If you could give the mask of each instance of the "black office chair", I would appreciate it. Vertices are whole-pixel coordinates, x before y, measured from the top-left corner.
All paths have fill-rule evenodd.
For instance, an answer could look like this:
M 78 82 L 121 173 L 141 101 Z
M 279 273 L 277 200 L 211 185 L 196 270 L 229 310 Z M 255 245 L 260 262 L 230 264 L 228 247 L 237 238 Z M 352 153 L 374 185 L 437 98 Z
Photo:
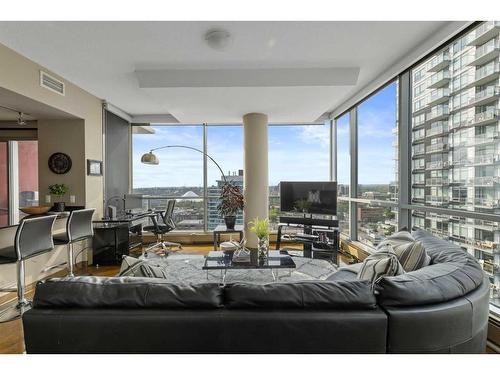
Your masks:
M 25 282 L 25 260 L 53 250 L 54 246 L 52 235 L 53 226 L 57 216 L 54 215 L 40 217 L 23 219 L 18 226 L 13 245 L 5 248 L 0 248 L 0 264 L 17 264 L 17 288 L 13 289 L 3 289 L 0 291 L 17 291 L 17 304 L 0 312 L 0 322 L 7 322 L 21 317 L 23 313 L 31 308 L 31 302 L 26 299 L 25 294 L 26 289 Z
M 67 258 L 68 272 L 68 277 L 74 277 L 74 271 L 73 267 L 74 261 L 73 244 L 82 241 L 93 238 L 93 230 L 92 219 L 95 209 L 72 210 L 67 220 L 66 228 L 66 232 L 54 236 L 53 238 L 56 245 L 67 245 L 68 259 Z
M 167 251 L 172 251 L 172 247 L 177 247 L 179 250 L 182 249 L 182 244 L 178 243 L 166 241 L 163 240 L 163 235 L 177 228 L 173 219 L 173 214 L 175 206 L 176 201 L 172 199 L 167 202 L 167 206 L 165 211 L 161 211 L 151 215 L 150 217 L 154 225 L 146 226 L 142 229 L 147 232 L 150 232 L 156 235 L 156 242 L 152 246 L 148 247 L 145 251 L 143 249 L 143 256 L 147 256 L 148 251 L 150 251 L 159 247 L 166 255 Z M 158 223 L 158 218 L 161 218 L 161 224 Z

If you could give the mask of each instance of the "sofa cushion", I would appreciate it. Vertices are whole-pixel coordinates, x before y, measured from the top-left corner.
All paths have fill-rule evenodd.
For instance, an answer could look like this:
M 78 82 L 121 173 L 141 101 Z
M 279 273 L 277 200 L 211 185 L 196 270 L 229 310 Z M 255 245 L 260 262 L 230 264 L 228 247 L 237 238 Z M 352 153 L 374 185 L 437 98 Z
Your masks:
M 160 278 L 166 278 L 165 266 L 157 263 L 153 261 L 145 259 L 141 259 L 129 256 L 124 256 L 122 260 L 120 271 L 117 276 L 132 276 L 137 277 Z
M 397 257 L 390 245 L 385 245 L 383 248 L 372 254 L 365 259 L 356 277 L 361 280 L 367 280 L 374 284 L 378 282 L 383 276 L 393 276 L 403 274 L 404 270 L 399 262 Z
M 400 231 L 390 236 L 380 243 L 377 249 L 390 245 L 394 251 L 405 272 L 411 272 L 430 264 L 431 259 L 421 242 L 416 240 L 411 233 L 404 231 Z
M 387 306 L 407 306 L 422 305 L 448 301 L 463 296 L 479 287 L 483 281 L 484 273 L 475 258 L 459 247 L 447 241 L 435 237 L 423 230 L 418 230 L 412 233 L 416 240 L 421 242 L 431 258 L 431 264 L 415 271 L 392 277 L 383 277 L 376 286 L 379 304 Z
M 128 277 L 106 277 L 85 276 L 70 278 L 51 279 L 37 283 L 33 304 L 37 308 L 64 308 L 68 307 L 91 308 L 173 308 L 206 309 L 222 307 L 222 290 L 218 284 L 211 283 L 191 285 L 185 284 L 172 284 L 163 279 Z
M 276 283 L 260 285 L 241 283 L 227 284 L 224 289 L 226 307 L 234 309 L 260 308 L 281 309 L 354 309 L 376 309 L 376 301 L 369 282 L 360 280 L 340 281 L 336 282 L 322 281 L 287 283 Z

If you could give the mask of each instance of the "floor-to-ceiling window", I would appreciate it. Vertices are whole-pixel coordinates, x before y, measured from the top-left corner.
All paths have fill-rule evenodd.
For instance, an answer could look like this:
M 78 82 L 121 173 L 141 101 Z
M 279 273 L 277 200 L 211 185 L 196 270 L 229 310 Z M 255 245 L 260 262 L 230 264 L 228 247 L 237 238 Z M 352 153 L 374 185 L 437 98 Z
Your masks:
M 179 230 L 204 230 L 204 212 L 205 208 L 204 189 L 204 159 L 203 154 L 190 149 L 180 148 L 167 148 L 155 151 L 159 159 L 159 165 L 148 165 L 140 163 L 141 155 L 154 148 L 170 145 L 178 145 L 192 147 L 200 150 L 204 150 L 204 130 L 202 125 L 193 125 L 163 126 L 152 126 L 153 133 L 143 134 L 133 134 L 133 192 L 150 196 L 148 203 L 148 208 L 165 208 L 168 199 L 176 199 L 174 214 L 174 220 Z
M 155 151 L 160 161 L 159 165 L 145 165 L 140 162 L 141 155 L 152 149 L 168 145 L 179 145 L 193 147 L 205 152 L 219 164 L 228 180 L 243 188 L 243 128 L 241 124 L 203 124 L 198 125 L 152 125 L 147 132 L 133 132 L 132 142 L 133 152 L 133 192 L 150 196 L 147 200 L 149 208 L 163 207 L 168 199 L 176 199 L 175 220 L 178 230 L 212 230 L 223 221 L 217 210 L 221 185 L 223 181 L 220 170 L 210 159 L 192 150 L 177 148 L 167 148 Z M 273 230 L 279 219 L 279 181 L 328 181 L 330 177 L 330 123 L 311 124 L 271 124 L 268 129 L 269 155 L 269 217 Z M 242 213 L 237 216 L 237 223 L 242 223 Z
M 349 113 L 347 113 L 335 121 L 336 134 L 336 141 L 337 151 L 336 155 L 337 159 L 337 168 L 336 173 L 338 188 L 338 196 L 337 215 L 341 232 L 342 233 L 348 236 L 349 232 L 350 202 L 344 198 L 350 196 L 350 167 L 351 163 L 350 154 L 350 117 Z
M 500 215 L 500 176 L 499 157 L 500 153 L 499 126 L 499 40 L 500 24 L 494 20 L 482 24 L 450 42 L 416 66 L 411 73 L 413 93 L 412 106 L 412 159 L 420 161 L 412 169 L 413 203 L 430 209 L 434 207 L 456 211 L 453 215 L 436 213 L 425 209 L 412 211 L 413 225 L 427 230 L 458 245 L 478 259 L 493 283 L 493 303 L 500 305 L 498 290 L 500 283 L 500 257 L 498 244 L 500 240 L 500 226 L 498 221 L 489 220 Z M 481 218 L 469 216 L 468 212 L 486 214 Z
M 386 235 L 403 226 L 419 227 L 456 244 L 477 258 L 492 282 L 492 303 L 499 307 L 500 269 L 500 66 L 500 21 L 490 21 L 478 24 L 465 31 L 408 70 L 400 73 L 398 80 L 388 84 L 346 112 L 355 118 L 351 123 L 351 133 L 357 137 L 350 151 L 351 159 L 357 160 L 357 168 L 353 172 L 358 183 L 356 187 L 351 186 L 349 197 L 338 196 L 351 204 L 350 213 L 357 216 L 348 218 L 351 229 L 350 237 L 373 247 Z M 344 116 L 336 119 L 338 145 L 336 154 L 339 174 L 351 164 L 346 158 L 340 139 L 340 124 L 347 122 Z
M 207 152 L 220 166 L 223 170 L 226 179 L 243 190 L 243 127 L 240 125 L 207 125 Z M 225 223 L 217 209 L 219 202 L 220 189 L 224 181 L 218 168 L 214 163 L 208 160 L 207 165 L 207 230 L 213 230 L 217 225 Z M 243 214 L 241 211 L 237 216 L 236 224 L 243 224 Z
M 284 181 L 328 181 L 330 177 L 330 123 L 315 124 L 271 125 L 268 130 L 269 144 L 269 193 L 270 221 L 272 225 L 277 224 L 279 211 L 279 182 Z

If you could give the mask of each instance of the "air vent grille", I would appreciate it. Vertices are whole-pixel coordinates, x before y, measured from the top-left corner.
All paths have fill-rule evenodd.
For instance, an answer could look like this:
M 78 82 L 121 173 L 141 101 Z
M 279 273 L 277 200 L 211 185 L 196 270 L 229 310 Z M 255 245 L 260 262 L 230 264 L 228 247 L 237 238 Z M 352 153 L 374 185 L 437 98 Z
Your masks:
M 41 86 L 54 92 L 64 96 L 65 94 L 65 84 L 61 81 L 43 71 L 40 71 L 40 84 Z

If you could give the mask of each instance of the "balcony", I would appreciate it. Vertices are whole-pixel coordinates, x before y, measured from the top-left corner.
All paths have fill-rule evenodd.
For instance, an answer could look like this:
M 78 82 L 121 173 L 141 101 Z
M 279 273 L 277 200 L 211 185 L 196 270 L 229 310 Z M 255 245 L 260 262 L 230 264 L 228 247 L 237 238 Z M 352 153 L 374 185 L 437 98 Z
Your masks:
M 462 205 L 468 204 L 467 197 L 452 197 L 449 202 L 453 204 Z
M 426 120 L 427 122 L 441 120 L 447 118 L 449 115 L 449 109 L 448 105 L 439 105 L 432 108 L 430 112 L 426 114 Z
M 434 105 L 442 103 L 448 101 L 450 96 L 450 89 L 448 88 L 438 88 L 440 89 L 435 89 L 431 91 L 428 101 L 427 105 Z
M 446 143 L 435 143 L 437 144 L 432 144 L 426 147 L 426 153 L 430 153 L 443 152 L 447 152 L 448 150 L 448 144 Z
M 481 106 L 489 103 L 499 99 L 500 93 L 500 87 L 498 86 L 490 86 L 485 89 L 476 93 L 474 97 L 469 100 L 469 105 L 477 106 Z
M 481 145 L 498 142 L 499 137 L 499 133 L 496 131 L 492 133 L 481 134 L 475 135 L 472 139 L 472 143 L 477 146 L 477 145 Z
M 494 186 L 494 185 L 499 183 L 499 181 L 500 177 L 496 176 L 485 176 L 481 177 L 475 177 L 474 180 L 474 185 L 478 186 L 489 187 Z
M 496 274 L 498 271 L 498 266 L 495 264 L 489 261 L 483 261 L 482 264 L 483 271 L 488 274 L 492 276 Z
M 448 216 L 435 213 L 430 212 L 429 214 L 428 212 L 428 218 L 439 222 L 447 222 L 449 221 L 449 217 Z
M 474 117 L 474 118 L 467 121 L 467 126 L 479 126 L 484 125 L 498 121 L 498 111 L 496 110 L 489 110 L 479 113 L 477 113 Z
M 474 227 L 481 230 L 493 232 L 499 230 L 499 227 L 500 223 L 486 220 L 476 220 L 474 224 Z
M 500 72 L 500 68 L 498 62 L 493 64 L 489 64 L 483 67 L 476 70 L 475 74 L 474 79 L 469 86 L 480 86 L 485 84 L 497 78 Z
M 443 70 L 437 73 L 436 73 L 430 77 L 429 82 L 428 88 L 439 88 L 447 85 L 450 81 L 450 72 L 447 70 Z
M 498 246 L 495 242 L 486 240 L 479 240 L 467 239 L 466 242 L 467 243 L 479 249 L 484 251 L 484 250 L 488 251 L 492 253 L 493 251 L 497 250 Z
M 451 59 L 449 54 L 448 51 L 444 51 L 438 54 L 437 54 L 435 58 L 429 63 L 428 68 L 428 72 L 437 72 L 449 66 Z
M 426 137 L 431 137 L 446 134 L 448 131 L 448 122 L 446 121 L 440 121 L 433 124 L 432 127 L 426 130 Z
M 493 40 L 482 46 L 476 49 L 475 55 L 473 60 L 468 64 L 472 66 L 477 66 L 482 65 L 494 59 L 499 56 L 500 52 L 500 46 L 498 41 Z
M 449 184 L 449 182 L 448 178 L 442 177 L 433 177 L 427 179 L 425 184 L 427 185 L 425 186 L 444 186 Z
M 431 170 L 444 169 L 449 167 L 449 162 L 447 161 L 435 161 L 433 162 L 428 162 L 426 165 L 426 169 Z
M 482 24 L 476 29 L 475 28 L 474 34 L 471 39 L 468 43 L 469 46 L 479 46 L 498 35 L 500 30 L 500 21 L 489 21 Z
M 475 156 L 474 160 L 474 164 L 477 165 L 489 165 L 498 163 L 500 160 L 500 156 L 498 155 L 483 155 L 479 156 Z
M 425 199 L 422 197 L 413 197 L 412 199 L 412 203 L 418 203 L 423 204 L 425 203 Z
M 426 195 L 425 200 L 426 204 L 439 205 L 443 205 L 444 203 L 448 203 L 448 196 L 440 196 Z
M 496 199 L 488 198 L 475 198 L 474 201 L 474 205 L 477 206 L 485 208 L 493 209 L 494 208 L 500 208 L 500 200 Z
M 425 155 L 425 148 L 421 147 L 422 148 L 413 149 L 412 154 L 412 158 L 420 157 L 424 155 Z
M 417 143 L 421 141 L 425 140 L 425 136 L 426 136 L 424 131 L 416 131 L 412 133 L 412 143 Z

